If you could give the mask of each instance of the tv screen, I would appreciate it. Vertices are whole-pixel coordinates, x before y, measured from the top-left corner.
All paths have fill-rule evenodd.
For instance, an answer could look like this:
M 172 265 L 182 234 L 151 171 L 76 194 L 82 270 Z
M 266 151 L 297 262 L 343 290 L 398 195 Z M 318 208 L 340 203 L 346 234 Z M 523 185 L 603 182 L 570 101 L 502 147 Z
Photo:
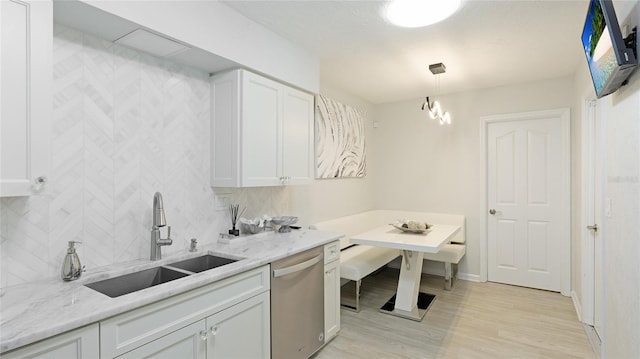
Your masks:
M 632 49 L 626 47 L 620 29 L 611 0 L 591 0 L 589 6 L 582 34 L 582 41 L 587 60 L 597 97 L 600 98 L 616 91 L 624 82 L 635 68 L 636 60 Z

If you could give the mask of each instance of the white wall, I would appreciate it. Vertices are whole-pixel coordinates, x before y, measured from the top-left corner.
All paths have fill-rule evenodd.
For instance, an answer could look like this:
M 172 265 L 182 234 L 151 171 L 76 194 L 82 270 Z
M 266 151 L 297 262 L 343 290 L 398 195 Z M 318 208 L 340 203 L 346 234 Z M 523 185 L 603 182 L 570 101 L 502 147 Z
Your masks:
M 636 73 L 632 81 L 625 90 L 601 100 L 605 125 L 605 181 L 604 198 L 611 200 L 611 215 L 605 219 L 604 230 L 604 290 L 605 294 L 604 337 L 604 352 L 606 358 L 640 357 L 640 269 L 637 265 L 640 261 L 640 73 Z
M 603 354 L 605 358 L 640 358 L 640 269 L 638 265 L 640 261 L 640 71 L 636 70 L 629 80 L 629 84 L 611 95 L 600 100 L 605 130 L 604 198 L 611 200 L 611 216 L 605 216 L 604 231 L 604 271 L 603 276 L 605 297 Z M 621 2 L 615 4 L 619 19 L 625 19 L 635 25 L 640 24 L 640 5 L 636 2 Z
M 321 83 L 321 94 L 362 111 L 366 125 L 365 141 L 367 160 L 367 175 L 363 178 L 327 179 L 315 180 L 311 186 L 301 186 L 291 187 L 291 212 L 300 215 L 302 224 L 306 225 L 325 220 L 373 209 L 375 201 L 375 193 L 373 172 L 375 172 L 374 149 L 376 145 L 372 120 L 374 108 L 371 104 L 357 97 L 339 90 L 326 83 Z
M 481 173 L 480 116 L 568 107 L 572 107 L 572 77 L 558 79 L 437 97 L 444 109 L 451 113 L 453 123 L 449 126 L 441 126 L 420 109 L 424 98 L 376 106 L 374 119 L 380 126 L 374 130 L 375 147 L 373 155 L 376 201 L 376 208 L 412 210 L 462 214 L 466 216 L 467 236 L 467 253 L 459 268 L 462 275 L 471 278 L 480 278 L 480 254 L 479 241 L 481 216 L 486 215 L 486 209 L 479 208 L 486 191 L 480 185 L 479 177 Z

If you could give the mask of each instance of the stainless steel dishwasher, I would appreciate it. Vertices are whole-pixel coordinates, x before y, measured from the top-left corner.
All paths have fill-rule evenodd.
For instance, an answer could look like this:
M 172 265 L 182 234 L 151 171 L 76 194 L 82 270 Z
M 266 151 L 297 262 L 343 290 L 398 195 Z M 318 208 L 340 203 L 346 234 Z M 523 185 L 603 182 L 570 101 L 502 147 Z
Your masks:
M 324 344 L 324 250 L 322 246 L 282 259 L 271 264 L 271 329 L 272 359 L 285 359 L 308 358 Z

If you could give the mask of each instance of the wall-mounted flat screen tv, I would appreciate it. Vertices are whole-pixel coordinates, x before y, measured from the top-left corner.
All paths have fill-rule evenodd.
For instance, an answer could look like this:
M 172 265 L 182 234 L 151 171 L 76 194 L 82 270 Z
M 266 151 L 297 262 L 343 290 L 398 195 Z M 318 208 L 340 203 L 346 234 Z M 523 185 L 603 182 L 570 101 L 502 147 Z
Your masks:
M 597 97 L 600 98 L 616 91 L 629 76 L 636 66 L 636 61 L 633 50 L 625 45 L 611 0 L 591 0 L 589 6 L 582 34 L 582 41 Z

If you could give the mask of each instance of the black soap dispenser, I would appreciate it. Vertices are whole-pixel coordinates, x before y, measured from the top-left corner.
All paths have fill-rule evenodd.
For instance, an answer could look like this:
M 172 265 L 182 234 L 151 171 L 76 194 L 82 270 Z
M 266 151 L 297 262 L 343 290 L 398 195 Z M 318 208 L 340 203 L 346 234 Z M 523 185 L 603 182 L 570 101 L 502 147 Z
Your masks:
M 84 270 L 84 268 L 81 264 L 74 245 L 76 243 L 82 243 L 75 241 L 69 241 L 66 255 L 63 262 L 61 276 L 64 281 L 72 281 L 78 279 L 81 275 Z

